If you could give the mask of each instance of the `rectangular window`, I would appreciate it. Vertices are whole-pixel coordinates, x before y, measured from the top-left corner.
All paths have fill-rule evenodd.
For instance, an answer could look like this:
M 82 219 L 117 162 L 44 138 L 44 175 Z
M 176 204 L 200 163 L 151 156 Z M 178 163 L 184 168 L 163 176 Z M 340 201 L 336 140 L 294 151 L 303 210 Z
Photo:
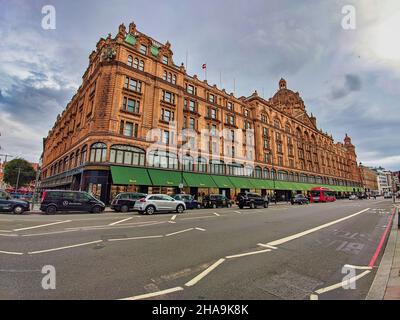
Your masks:
M 195 112 L 196 111 L 195 102 L 196 101 L 190 100 L 189 101 L 189 109 L 191 112 Z
M 170 132 L 168 131 L 163 131 L 163 138 L 162 142 L 166 144 L 169 144 L 170 140 Z
M 231 102 L 227 102 L 227 108 L 232 111 L 233 109 L 233 103 Z
M 217 113 L 216 109 L 211 109 L 211 118 L 213 119 L 217 119 Z
M 147 54 L 147 46 L 143 44 L 141 44 L 140 47 L 140 52 L 145 55 Z
M 168 109 L 162 109 L 161 119 L 166 122 L 170 122 L 174 120 L 174 112 Z
M 194 86 L 192 85 L 187 85 L 187 92 L 190 94 L 194 94 L 195 93 L 194 90 Z
M 164 55 L 163 55 L 162 59 L 162 63 L 168 65 L 168 57 Z
M 214 103 L 215 101 L 215 96 L 213 94 L 209 94 L 208 98 L 209 102 Z
M 195 125 L 195 119 L 194 118 L 190 118 L 189 121 L 189 128 L 194 130 L 196 126 Z
M 126 121 L 123 133 L 123 135 L 131 137 L 133 134 L 133 123 L 127 122 Z
M 163 91 L 163 99 L 164 101 L 169 103 L 174 104 L 175 98 L 174 94 L 170 92 L 166 91 Z

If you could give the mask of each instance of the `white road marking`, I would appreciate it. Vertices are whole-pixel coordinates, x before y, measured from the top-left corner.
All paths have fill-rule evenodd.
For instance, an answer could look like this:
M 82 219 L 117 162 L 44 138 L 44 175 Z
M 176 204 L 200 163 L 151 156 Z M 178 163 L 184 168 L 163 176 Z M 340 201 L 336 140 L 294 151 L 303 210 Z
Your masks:
M 168 223 L 172 224 L 176 224 L 176 222 L 174 221 L 168 221 Z
M 120 299 L 121 300 L 137 300 L 149 298 L 153 297 L 167 294 L 175 292 L 185 290 L 181 287 L 177 287 L 169 289 L 168 289 L 156 292 L 134 296 L 133 297 Z
M 111 226 L 116 225 L 123 222 L 128 221 L 134 218 L 132 217 L 131 217 L 118 221 L 111 223 L 108 225 Z
M 310 300 L 319 300 L 318 295 L 312 294 L 310 296 Z
M 241 212 L 239 211 L 233 211 L 236 213 L 241 214 Z
M 171 219 L 172 221 L 175 220 L 177 215 L 173 215 Z
M 264 249 L 266 250 L 261 250 L 257 251 L 249 252 L 241 254 L 233 255 L 224 257 L 227 259 L 229 259 L 241 257 L 245 256 L 258 254 L 262 253 L 269 252 L 272 250 L 270 249 Z
M 18 237 L 18 234 L 0 234 L 0 236 L 9 237 Z
M 373 267 L 363 266 L 358 266 L 347 264 L 343 266 L 345 267 L 361 270 L 371 270 L 372 268 Z
M 322 288 L 314 292 L 318 294 L 318 295 L 321 294 L 331 291 L 336 290 L 334 289 L 342 288 L 345 286 L 347 286 L 354 282 L 363 277 L 371 272 L 370 270 L 367 270 L 365 271 L 359 275 L 358 275 L 347 280 L 345 280 L 339 283 L 332 285 L 328 287 Z
M 212 213 L 217 216 L 219 216 L 221 215 L 216 212 Z
M 309 234 L 315 232 L 333 225 L 338 223 L 344 221 L 361 214 L 369 210 L 371 208 L 367 208 L 363 210 L 345 217 L 319 226 L 299 233 L 290 236 L 277 240 L 267 243 L 267 245 L 275 246 L 294 240 Z
M 211 216 L 207 216 L 191 217 L 179 219 L 182 220 L 189 220 L 198 219 L 211 218 L 215 218 L 216 216 L 215 215 Z
M 73 220 L 64 220 L 66 221 L 61 221 L 47 224 L 35 226 L 23 228 L 15 229 L 12 231 L 22 231 L 27 230 L 40 228 L 48 226 L 60 224 L 65 223 L 71 222 Z
M 0 232 L 5 233 L 9 233 L 13 231 L 8 230 L 0 230 Z
M 166 237 L 182 233 L 187 232 L 195 229 L 193 228 L 189 228 L 184 230 L 183 230 L 172 233 L 167 234 L 165 235 Z
M 52 232 L 38 233 L 29 234 L 19 235 L 22 237 L 30 237 L 35 236 L 50 235 L 55 234 L 66 233 L 78 231 L 79 230 L 66 230 L 62 231 L 56 231 Z
M 161 238 L 165 236 L 161 235 L 156 235 L 154 236 L 147 236 L 137 237 L 125 238 L 111 239 L 107 240 L 111 242 L 115 241 L 119 241 L 134 240 L 144 239 L 157 238 Z
M 4 251 L 0 251 L 0 253 L 4 254 L 15 255 L 23 255 L 23 253 L 17 252 L 12 252 Z
M 276 250 L 277 249 L 279 248 L 270 245 L 258 243 L 257 245 L 259 246 L 268 248 Z
M 164 221 L 160 222 L 156 221 L 149 221 L 147 222 L 137 222 L 133 223 L 123 224 L 112 226 L 105 225 L 99 226 L 76 227 L 70 228 L 65 228 L 65 230 L 81 231 L 98 230 L 108 229 L 121 228 L 125 228 L 130 226 L 135 227 L 139 227 L 157 224 L 161 224 L 166 222 Z
M 202 228 L 196 227 L 194 228 L 197 230 L 201 231 L 205 231 L 207 230 Z
M 223 257 L 216 262 L 205 270 L 191 280 L 184 285 L 189 287 L 192 286 L 193 286 L 206 276 L 212 271 L 225 261 L 225 260 Z
M 56 248 L 49 249 L 37 251 L 29 252 L 27 253 L 31 255 L 36 254 L 49 252 L 62 250 L 72 248 L 89 245 L 97 243 L 103 242 L 103 240 L 98 240 L 96 241 L 95 241 L 84 243 L 73 245 Z

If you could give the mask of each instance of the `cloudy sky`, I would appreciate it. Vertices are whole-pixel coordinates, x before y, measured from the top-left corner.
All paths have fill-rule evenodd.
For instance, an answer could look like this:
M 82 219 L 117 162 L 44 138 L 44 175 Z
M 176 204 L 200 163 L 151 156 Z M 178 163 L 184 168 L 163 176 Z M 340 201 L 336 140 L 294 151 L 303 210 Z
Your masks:
M 231 0 L 203 1 L 185 0 L 135 1 L 72 0 L 66 1 L 0 0 L 0 152 L 24 157 L 36 162 L 42 152 L 42 140 L 81 83 L 81 77 L 88 64 L 88 56 L 99 39 L 111 32 L 114 37 L 120 23 L 135 22 L 139 30 L 164 43 L 168 40 L 172 45 L 175 64 L 185 62 L 188 51 L 188 73 L 205 77 L 200 66 L 207 62 L 209 83 L 220 85 L 220 72 L 222 76 L 222 87 L 231 92 L 236 79 L 236 96 L 249 96 L 255 89 L 266 98 L 271 97 L 277 89 L 279 79 L 283 77 L 287 80 L 288 88 L 300 92 L 309 113 L 316 115 L 318 127 L 332 134 L 336 141 L 342 141 L 346 132 L 352 137 L 360 161 L 367 165 L 384 167 L 400 171 L 400 113 L 399 109 L 400 89 L 400 0 L 329 0 L 302 0 Z M 42 8 L 46 5 L 53 5 L 56 10 L 56 30 L 42 29 Z M 355 6 L 356 28 L 349 30 L 342 27 L 343 14 L 341 9 L 346 5 Z

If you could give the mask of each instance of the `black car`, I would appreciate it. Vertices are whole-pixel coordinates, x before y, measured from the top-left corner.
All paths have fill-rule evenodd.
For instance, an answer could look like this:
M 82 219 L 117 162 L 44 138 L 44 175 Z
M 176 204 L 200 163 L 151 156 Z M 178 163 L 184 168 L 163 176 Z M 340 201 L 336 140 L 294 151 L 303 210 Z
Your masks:
M 13 199 L 11 197 L 8 193 L 4 191 L 0 191 L 0 212 L 11 212 L 15 214 L 22 214 L 25 212 L 30 211 L 30 207 L 28 202 L 26 201 L 21 200 Z
M 43 192 L 40 210 L 48 214 L 54 214 L 58 211 L 67 212 L 82 212 L 99 213 L 103 212 L 105 208 L 105 204 L 91 195 L 86 192 L 77 191 L 55 190 L 48 190 Z
M 268 204 L 269 204 L 268 198 L 262 196 L 256 193 L 244 192 L 238 194 L 236 198 L 236 203 L 239 207 L 241 209 L 245 207 L 255 208 L 258 206 L 263 206 L 264 208 L 268 208 Z
M 301 194 L 297 194 L 296 196 L 291 199 L 291 203 L 292 205 L 297 204 L 301 205 L 305 204 L 309 204 L 309 199 L 303 195 Z
M 196 200 L 195 200 L 193 196 L 189 194 L 177 194 L 172 196 L 175 200 L 179 200 L 184 202 L 186 206 L 187 209 L 199 209 L 201 208 L 201 204 Z
M 136 201 L 147 196 L 147 194 L 141 193 L 119 193 L 114 199 L 111 204 L 111 209 L 112 209 L 117 212 L 124 212 L 133 211 L 134 206 Z
M 204 197 L 203 202 L 203 207 L 208 208 L 227 207 L 231 207 L 232 205 L 231 201 L 226 197 L 227 196 L 216 194 L 212 194 L 214 195 L 208 195 Z

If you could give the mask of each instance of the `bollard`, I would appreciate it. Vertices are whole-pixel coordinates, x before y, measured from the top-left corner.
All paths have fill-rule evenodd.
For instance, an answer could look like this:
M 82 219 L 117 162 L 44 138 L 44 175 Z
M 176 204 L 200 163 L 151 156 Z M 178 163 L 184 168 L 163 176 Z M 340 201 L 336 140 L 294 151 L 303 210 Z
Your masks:
M 400 229 L 400 212 L 399 208 L 395 209 L 397 210 L 398 216 L 398 229 Z

